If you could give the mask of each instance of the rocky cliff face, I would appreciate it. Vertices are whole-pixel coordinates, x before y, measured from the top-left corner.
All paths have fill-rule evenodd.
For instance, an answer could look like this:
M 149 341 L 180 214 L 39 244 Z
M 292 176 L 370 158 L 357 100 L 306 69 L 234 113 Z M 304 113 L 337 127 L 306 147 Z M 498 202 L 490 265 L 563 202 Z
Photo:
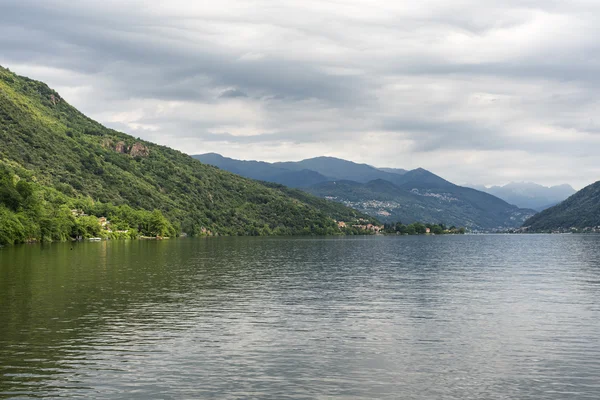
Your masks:
M 133 157 L 148 157 L 149 155 L 149 150 L 146 146 L 139 142 L 137 142 L 133 144 L 133 145 L 130 149 L 129 154 Z
M 128 153 L 128 149 L 125 143 L 121 141 L 116 144 L 114 150 L 119 153 L 127 154 Z
M 115 152 L 123 154 L 128 154 L 132 157 L 148 157 L 150 152 L 148 148 L 140 142 L 135 142 L 133 145 L 129 146 L 124 142 L 120 141 L 116 143 L 109 139 L 107 139 L 102 142 L 103 147 L 114 150 Z

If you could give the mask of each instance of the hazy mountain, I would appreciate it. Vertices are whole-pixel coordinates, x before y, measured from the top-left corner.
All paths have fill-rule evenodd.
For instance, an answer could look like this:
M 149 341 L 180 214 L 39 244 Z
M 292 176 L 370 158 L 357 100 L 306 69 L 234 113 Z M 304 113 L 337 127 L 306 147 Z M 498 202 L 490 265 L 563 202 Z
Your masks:
M 361 164 L 332 157 L 318 157 L 295 162 L 284 162 L 270 163 L 258 161 L 237 160 L 212 153 L 191 156 L 205 163 L 213 165 L 225 170 L 253 179 L 279 183 L 291 187 L 303 188 L 316 184 L 333 180 L 350 180 L 363 183 L 378 179 L 384 179 L 397 184 L 402 184 L 411 179 L 404 176 L 407 171 L 399 169 L 394 169 L 395 172 L 388 172 L 366 164 Z
M 311 170 L 333 179 L 344 180 L 350 180 L 363 183 L 378 179 L 384 179 L 393 182 L 398 182 L 402 176 L 395 173 L 386 172 L 366 164 L 361 164 L 333 157 L 317 157 L 296 162 L 285 162 L 273 163 L 274 166 L 290 170 Z
M 214 153 L 206 153 L 208 154 L 194 155 L 192 157 L 204 163 L 216 166 L 222 169 L 248 178 L 270 182 L 278 183 L 293 188 L 300 188 L 310 186 L 331 179 L 317 172 L 306 169 L 299 170 L 282 168 L 266 162 L 237 160 Z
M 467 185 L 475 189 L 489 193 L 519 207 L 534 209 L 540 211 L 557 204 L 564 200 L 576 192 L 570 185 L 566 184 L 549 187 L 543 186 L 535 183 L 525 182 L 512 182 L 503 186 L 493 186 L 489 188 L 481 185 Z
M 379 169 L 366 164 L 361 164 L 333 157 L 317 157 L 295 162 L 282 162 L 270 163 L 259 161 L 253 161 L 237 160 L 213 153 L 191 156 L 201 161 L 249 178 L 278 183 L 291 187 L 306 187 L 320 183 L 335 180 L 348 180 L 363 183 L 381 179 L 391 182 L 399 186 L 409 183 L 413 185 L 425 184 L 437 186 L 452 185 L 438 176 L 421 168 L 410 171 L 399 169 Z
M 600 226 L 600 181 L 584 188 L 556 206 L 547 209 L 527 220 L 524 225 L 535 231 L 545 231 L 567 229 L 574 227 L 579 229 L 588 228 L 592 228 Z

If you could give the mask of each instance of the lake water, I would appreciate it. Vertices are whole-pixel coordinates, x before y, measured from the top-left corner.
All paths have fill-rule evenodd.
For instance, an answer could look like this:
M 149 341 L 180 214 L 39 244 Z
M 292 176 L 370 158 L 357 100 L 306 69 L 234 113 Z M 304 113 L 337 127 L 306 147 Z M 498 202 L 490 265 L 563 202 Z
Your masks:
M 35 245 L 0 249 L 0 397 L 59 397 L 107 399 L 287 398 L 492 399 L 600 399 L 600 236 L 567 235 L 472 236 L 323 238 L 226 238 Z

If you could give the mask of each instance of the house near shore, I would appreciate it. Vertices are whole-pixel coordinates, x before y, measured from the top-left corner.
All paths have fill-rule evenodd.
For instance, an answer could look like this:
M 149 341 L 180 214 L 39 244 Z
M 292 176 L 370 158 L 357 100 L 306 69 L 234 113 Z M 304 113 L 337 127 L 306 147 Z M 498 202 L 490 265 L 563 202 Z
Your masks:
M 368 224 L 366 227 L 367 230 L 370 230 L 376 233 L 378 233 L 384 229 L 384 226 L 379 226 L 372 224 Z

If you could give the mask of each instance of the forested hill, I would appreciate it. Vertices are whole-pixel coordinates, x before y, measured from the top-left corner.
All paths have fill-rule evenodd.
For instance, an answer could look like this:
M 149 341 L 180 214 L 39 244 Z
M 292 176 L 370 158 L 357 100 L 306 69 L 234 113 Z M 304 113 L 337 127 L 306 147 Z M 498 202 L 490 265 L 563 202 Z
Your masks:
M 88 118 L 71 106 L 56 92 L 43 83 L 19 76 L 0 66 L 0 219 L 13 221 L 14 229 L 31 230 L 20 233 L 21 237 L 30 236 L 34 238 L 42 235 L 35 221 L 39 213 L 51 214 L 62 206 L 71 206 L 76 201 L 79 206 L 104 204 L 129 207 L 133 210 L 160 210 L 172 224 L 174 231 L 195 234 L 208 231 L 219 234 L 320 234 L 338 232 L 335 220 L 351 220 L 368 217 L 351 209 L 280 187 L 268 187 L 262 184 L 204 164 L 178 151 L 141 140 L 107 128 Z M 26 197 L 16 189 L 20 180 L 29 182 L 37 192 L 39 203 L 34 214 L 26 205 Z M 64 230 L 59 237 L 69 234 Z
M 579 230 L 596 230 L 600 225 L 600 181 L 582 189 L 561 203 L 553 207 L 547 209 L 527 220 L 524 224 L 531 231 L 552 231 L 557 230 L 562 231 L 576 228 Z

